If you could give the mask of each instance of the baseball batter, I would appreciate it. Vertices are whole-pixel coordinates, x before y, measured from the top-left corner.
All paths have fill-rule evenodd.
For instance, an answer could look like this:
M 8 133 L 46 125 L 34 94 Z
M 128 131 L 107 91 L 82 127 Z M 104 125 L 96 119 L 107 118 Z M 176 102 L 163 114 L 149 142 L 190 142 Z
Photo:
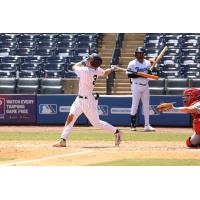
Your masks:
M 144 55 L 145 51 L 143 47 L 138 47 L 135 51 L 135 58 L 137 59 L 132 60 L 128 65 L 127 71 L 126 72 L 128 76 L 131 80 L 132 100 L 132 104 L 130 116 L 131 116 L 131 130 L 136 131 L 136 115 L 138 108 L 139 103 L 141 98 L 144 110 L 144 121 L 145 119 L 144 131 L 155 131 L 155 129 L 154 128 L 150 126 L 149 119 L 149 105 L 150 95 L 149 90 L 148 79 L 137 75 L 137 72 L 140 72 L 149 73 L 150 67 L 151 69 L 151 64 L 148 60 L 144 59 Z
M 64 128 L 62 132 L 60 141 L 59 141 L 52 146 L 57 147 L 66 147 L 66 141 L 70 134 L 74 124 L 78 117 L 83 113 L 89 120 L 92 125 L 110 132 L 114 134 L 115 138 L 115 146 L 119 146 L 122 139 L 122 134 L 119 129 L 113 126 L 106 122 L 99 119 L 98 108 L 97 109 L 98 103 L 98 98 L 95 98 L 93 94 L 92 94 L 96 81 L 99 76 L 107 76 L 115 69 L 109 69 L 103 70 L 100 66 L 102 63 L 102 58 L 97 54 L 92 54 L 84 61 L 75 64 L 71 69 L 76 73 L 79 78 L 79 88 L 78 95 L 72 105 Z

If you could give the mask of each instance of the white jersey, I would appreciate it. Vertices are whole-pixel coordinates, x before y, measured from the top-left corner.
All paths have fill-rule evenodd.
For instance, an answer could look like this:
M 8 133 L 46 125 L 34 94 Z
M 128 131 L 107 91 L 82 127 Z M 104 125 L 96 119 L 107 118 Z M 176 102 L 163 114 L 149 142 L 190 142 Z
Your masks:
M 147 69 L 151 67 L 149 66 L 151 66 L 149 61 L 145 59 L 144 59 L 143 63 L 141 63 L 136 59 L 132 60 L 128 65 L 127 72 L 125 73 L 129 74 L 133 72 L 142 72 L 147 73 Z M 149 80 L 146 78 L 138 77 L 140 78 L 132 78 L 131 80 L 132 82 L 137 81 L 143 84 L 147 84 Z
M 104 72 L 104 70 L 103 69 L 99 67 L 96 69 L 94 69 L 90 68 L 86 66 L 84 67 L 75 67 L 75 72 L 80 79 L 79 82 L 79 90 L 78 94 L 82 96 L 88 96 L 92 95 L 93 90 L 95 85 L 96 80 L 98 77 L 99 76 L 103 76 Z
M 197 115 L 198 114 L 200 114 L 200 101 L 196 103 L 193 105 L 195 107 Z

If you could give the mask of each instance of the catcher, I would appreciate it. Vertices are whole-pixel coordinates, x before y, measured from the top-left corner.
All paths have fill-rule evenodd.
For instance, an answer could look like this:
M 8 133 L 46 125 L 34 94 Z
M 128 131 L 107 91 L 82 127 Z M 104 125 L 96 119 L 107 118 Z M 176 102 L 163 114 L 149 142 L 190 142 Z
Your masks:
M 189 88 L 185 90 L 184 89 L 183 95 L 184 103 L 185 107 L 174 107 L 172 103 L 163 103 L 157 106 L 157 111 L 160 112 L 171 110 L 178 112 L 191 113 L 191 114 L 193 118 L 193 128 L 194 134 L 186 140 L 186 143 L 187 147 L 200 147 L 200 103 L 199 90 L 196 88 Z

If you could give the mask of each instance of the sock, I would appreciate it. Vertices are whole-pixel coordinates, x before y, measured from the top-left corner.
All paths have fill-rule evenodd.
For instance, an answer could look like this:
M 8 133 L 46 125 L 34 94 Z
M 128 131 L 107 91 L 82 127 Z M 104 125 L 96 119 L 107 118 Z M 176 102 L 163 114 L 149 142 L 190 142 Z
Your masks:
M 131 127 L 135 128 L 136 126 L 136 115 L 131 115 Z

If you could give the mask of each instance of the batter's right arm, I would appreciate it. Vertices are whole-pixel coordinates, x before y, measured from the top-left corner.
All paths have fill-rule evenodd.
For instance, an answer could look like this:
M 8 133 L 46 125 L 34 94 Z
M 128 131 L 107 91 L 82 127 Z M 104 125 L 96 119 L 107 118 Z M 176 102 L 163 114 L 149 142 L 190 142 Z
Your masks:
M 72 70 L 75 71 L 75 68 L 84 66 L 82 62 L 79 62 L 77 63 L 72 66 Z

